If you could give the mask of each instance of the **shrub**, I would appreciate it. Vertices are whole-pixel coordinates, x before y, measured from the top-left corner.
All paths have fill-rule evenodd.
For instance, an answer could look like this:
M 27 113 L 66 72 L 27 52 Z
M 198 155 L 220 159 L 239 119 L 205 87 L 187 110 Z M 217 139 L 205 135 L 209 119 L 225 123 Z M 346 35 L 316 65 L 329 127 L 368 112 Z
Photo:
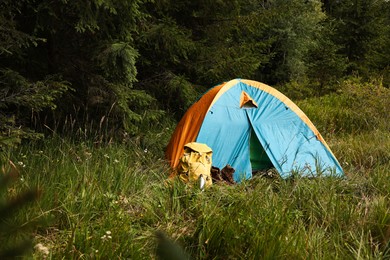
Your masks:
M 358 78 L 350 78 L 341 83 L 339 93 L 334 93 L 318 98 L 311 98 L 299 101 L 297 103 L 313 122 L 321 132 L 328 134 L 331 133 L 355 133 L 361 131 L 368 131 L 378 129 L 390 129 L 390 123 L 388 120 L 388 114 L 390 107 L 390 89 L 384 88 L 379 82 L 363 82 Z

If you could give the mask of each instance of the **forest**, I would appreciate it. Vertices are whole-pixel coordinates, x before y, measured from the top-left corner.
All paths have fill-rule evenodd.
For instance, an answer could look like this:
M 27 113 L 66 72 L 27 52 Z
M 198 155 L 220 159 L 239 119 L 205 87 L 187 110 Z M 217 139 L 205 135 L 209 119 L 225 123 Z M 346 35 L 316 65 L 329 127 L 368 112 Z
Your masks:
M 366 81 L 379 80 L 384 87 L 389 87 L 390 35 L 388 1 L 371 0 L 367 1 L 281 1 L 194 1 L 102 1 L 42 1 L 24 0 L 16 2 L 4 0 L 1 4 L 0 19 L 1 23 L 0 40 L 1 147 L 7 147 L 25 138 L 31 138 L 49 128 L 59 132 L 68 121 L 76 129 L 93 124 L 92 129 L 104 128 L 110 136 L 122 131 L 134 136 L 163 118 L 172 117 L 178 119 L 199 95 L 209 88 L 221 82 L 236 78 L 246 78 L 256 80 L 284 90 L 287 96 L 295 100 L 324 95 L 338 90 L 340 81 L 345 77 L 354 76 Z
M 157 241 L 167 242 L 167 247 L 197 259 L 387 259 L 390 255 L 390 0 L 199 0 L 195 1 L 147 0 L 57 0 L 1 0 L 0 6 L 0 181 L 0 256 L 24 255 L 27 259 L 156 259 L 165 259 Z M 235 78 L 256 80 L 274 87 L 294 101 L 310 118 L 327 141 L 346 172 L 347 178 L 342 180 L 329 178 L 285 180 L 256 179 L 234 186 L 219 186 L 204 192 L 192 189 L 180 182 L 168 187 L 164 184 L 170 170 L 164 161 L 164 150 L 177 123 L 186 111 L 202 94 L 212 87 Z M 157 229 L 165 233 L 156 238 Z

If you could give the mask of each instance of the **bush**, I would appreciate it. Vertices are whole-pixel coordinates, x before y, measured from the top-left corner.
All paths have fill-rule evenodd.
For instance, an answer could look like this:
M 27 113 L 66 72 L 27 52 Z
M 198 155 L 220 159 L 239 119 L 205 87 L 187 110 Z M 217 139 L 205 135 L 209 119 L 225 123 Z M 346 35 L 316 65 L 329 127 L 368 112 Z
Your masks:
M 326 135 L 334 133 L 354 133 L 362 131 L 367 131 L 379 129 L 390 129 L 390 123 L 388 119 L 388 114 L 390 107 L 390 89 L 384 88 L 379 82 L 363 82 L 358 78 L 350 78 L 341 83 L 340 88 L 338 93 L 334 93 L 318 98 L 311 98 L 296 102 L 300 107 L 314 123 L 320 131 Z

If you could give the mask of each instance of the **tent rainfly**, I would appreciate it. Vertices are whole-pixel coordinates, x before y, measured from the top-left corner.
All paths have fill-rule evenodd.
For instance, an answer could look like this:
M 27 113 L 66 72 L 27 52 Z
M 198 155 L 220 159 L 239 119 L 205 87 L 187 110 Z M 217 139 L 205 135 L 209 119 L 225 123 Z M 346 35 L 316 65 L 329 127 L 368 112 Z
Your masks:
M 312 177 L 317 176 L 344 176 L 343 171 L 338 161 L 317 129 L 305 114 L 291 100 L 274 88 L 256 81 L 241 79 L 235 79 L 216 86 L 207 91 L 202 97 L 189 108 L 177 126 L 166 149 L 166 157 L 173 169 L 177 167 L 185 145 L 190 142 L 197 142 L 207 144 L 213 151 L 213 166 L 221 169 L 228 164 L 235 168 L 234 179 L 237 183 L 244 179 L 251 179 L 253 171 L 262 170 L 274 167 L 283 179 L 295 174 Z

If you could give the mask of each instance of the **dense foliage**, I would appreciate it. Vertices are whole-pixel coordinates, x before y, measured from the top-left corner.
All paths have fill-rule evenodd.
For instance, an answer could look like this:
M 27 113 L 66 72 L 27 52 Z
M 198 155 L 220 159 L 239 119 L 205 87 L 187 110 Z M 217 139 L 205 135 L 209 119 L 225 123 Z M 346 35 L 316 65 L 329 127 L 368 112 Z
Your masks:
M 329 1 L 276 0 L 260 1 L 202 1 L 138 0 L 50 1 L 27 0 L 18 1 L 4 0 L 0 4 L 0 146 L 4 148 L 19 142 L 22 137 L 38 137 L 29 128 L 40 132 L 44 130 L 65 131 L 78 129 L 88 136 L 95 135 L 84 130 L 93 124 L 96 134 L 106 133 L 137 134 L 163 115 L 163 110 L 178 116 L 207 88 L 226 80 L 239 77 L 252 79 L 279 86 L 286 85 L 292 96 L 297 98 L 322 95 L 337 90 L 337 80 L 346 75 L 358 74 L 366 81 L 373 77 L 381 79 L 385 87 L 389 86 L 390 5 L 389 1 L 365 0 Z

